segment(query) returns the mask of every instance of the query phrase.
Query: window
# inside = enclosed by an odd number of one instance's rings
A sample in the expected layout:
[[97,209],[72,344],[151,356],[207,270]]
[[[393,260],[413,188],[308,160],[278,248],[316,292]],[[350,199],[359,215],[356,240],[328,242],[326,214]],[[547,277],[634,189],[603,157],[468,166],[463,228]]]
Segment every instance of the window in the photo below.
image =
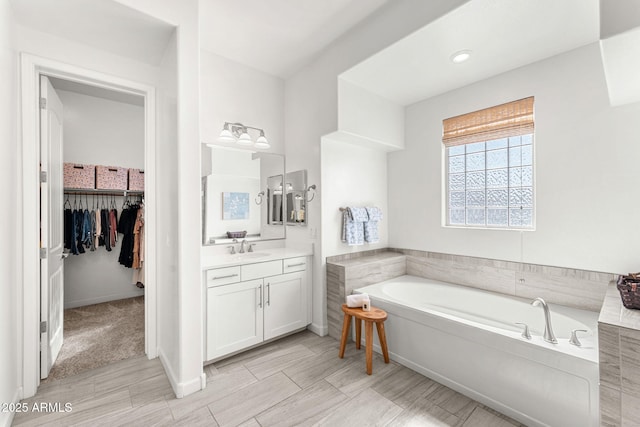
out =
[[461,226],[512,229],[532,229],[534,222],[533,147],[533,97],[448,119],[443,122],[444,133],[443,137],[446,153],[446,225]]

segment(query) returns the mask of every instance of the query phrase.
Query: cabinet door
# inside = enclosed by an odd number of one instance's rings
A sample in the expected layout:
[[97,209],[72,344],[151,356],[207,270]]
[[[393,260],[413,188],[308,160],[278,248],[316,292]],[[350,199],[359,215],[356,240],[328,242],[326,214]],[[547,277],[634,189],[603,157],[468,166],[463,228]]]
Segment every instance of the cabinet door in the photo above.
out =
[[305,327],[307,323],[306,283],[304,273],[300,272],[299,272],[265,278],[264,315],[264,340],[269,339]]
[[207,288],[207,361],[259,343],[263,341],[263,309],[262,305],[263,279]]

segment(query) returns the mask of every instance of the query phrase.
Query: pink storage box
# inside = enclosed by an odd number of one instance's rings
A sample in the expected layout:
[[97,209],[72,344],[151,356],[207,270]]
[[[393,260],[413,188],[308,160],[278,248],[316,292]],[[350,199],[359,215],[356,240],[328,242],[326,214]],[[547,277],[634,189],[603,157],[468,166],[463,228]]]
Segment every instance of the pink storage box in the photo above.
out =
[[96,189],[96,170],[95,165],[91,165],[70,163],[64,163],[63,168],[63,180],[65,188],[90,189]]
[[98,165],[96,168],[96,189],[127,190],[127,170],[126,168],[111,166],[102,166]]
[[144,191],[144,171],[140,169],[128,169],[128,189],[138,191]]

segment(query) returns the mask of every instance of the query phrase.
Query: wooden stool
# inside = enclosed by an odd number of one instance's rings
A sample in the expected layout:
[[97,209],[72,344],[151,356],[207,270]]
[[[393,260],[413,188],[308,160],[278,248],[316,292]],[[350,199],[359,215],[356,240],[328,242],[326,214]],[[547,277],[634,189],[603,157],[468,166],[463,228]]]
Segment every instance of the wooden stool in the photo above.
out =
[[365,322],[366,360],[366,370],[368,375],[372,374],[373,336],[373,324],[375,322],[385,363],[389,363],[389,359],[385,332],[384,327],[384,322],[387,318],[387,313],[382,309],[371,307],[370,311],[363,311],[362,308],[350,308],[346,304],[342,304],[342,310],[344,313],[344,317],[340,348],[339,357],[343,359],[352,316],[355,318],[356,340],[356,348],[360,350],[361,344],[361,320]]

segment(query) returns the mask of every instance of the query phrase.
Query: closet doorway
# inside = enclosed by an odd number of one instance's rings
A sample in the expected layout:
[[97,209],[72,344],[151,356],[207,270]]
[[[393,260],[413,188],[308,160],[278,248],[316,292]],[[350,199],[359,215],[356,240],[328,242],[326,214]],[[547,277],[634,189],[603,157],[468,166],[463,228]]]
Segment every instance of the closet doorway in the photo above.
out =
[[[41,98],[46,100],[41,111],[42,154],[48,153],[50,183],[46,199],[49,233],[56,241],[51,243],[44,269],[53,264],[60,269],[53,268],[43,293],[50,293],[50,304],[42,304],[42,318],[50,318],[49,344],[42,347],[41,378],[52,381],[115,362],[144,354],[144,190],[142,181],[144,164],[144,97],[110,90],[54,77],[41,76]],[[56,187],[63,169],[63,206]],[[62,153],[63,168],[58,159],[56,152]],[[57,254],[63,241],[64,253]],[[60,231],[60,213],[64,224]],[[65,312],[58,310],[62,303]],[[62,127],[58,122],[58,117],[62,118]],[[62,232],[63,239],[56,239]]]
[[[39,257],[25,256],[23,273],[25,284],[23,304],[24,358],[23,382],[26,395],[34,393],[40,379],[49,376],[48,370],[53,367],[54,376],[77,374],[81,360],[87,370],[133,355],[146,354],[150,358],[156,357],[155,252],[153,248],[155,231],[154,195],[155,179],[155,96],[153,88],[77,67],[23,54],[22,63],[23,127],[24,139],[23,162],[25,242],[39,241]],[[144,226],[146,239],[143,245],[144,263],[134,278],[134,271],[118,264],[123,234],[118,234],[119,241],[109,251],[99,245],[92,252],[88,241],[84,254],[59,254],[53,250],[57,239],[50,236],[64,236],[63,213],[50,198],[60,193],[64,207],[83,211],[116,210],[120,220],[123,208],[130,208],[145,200]],[[126,167],[145,170],[144,190],[134,194],[121,192],[81,191],[61,188],[64,162]],[[56,159],[47,145],[41,146],[40,136],[51,132],[51,128],[40,121],[47,107],[41,99],[41,81],[44,77],[51,85],[48,90],[55,92],[61,103],[67,105],[62,131],[63,155]],[[64,331],[64,321],[60,314],[65,308],[68,312],[67,319],[68,326],[94,324],[95,329],[77,332],[72,346],[76,352],[65,353],[65,341],[60,348],[56,335],[61,323]],[[65,265],[57,275],[46,267],[57,256]],[[65,364],[60,355],[71,361],[63,372],[56,374],[55,356],[58,351],[58,364]],[[29,178],[34,171],[34,159],[40,159],[35,165],[39,182]],[[138,340],[132,335],[132,324],[140,330]],[[33,246],[25,243],[25,254],[33,254]],[[102,138],[109,128],[111,130],[109,144]],[[102,156],[103,162],[94,162],[91,156]],[[137,147],[128,139],[134,133]],[[121,332],[107,335],[120,327]],[[123,162],[117,162],[118,155],[122,156]],[[33,228],[36,215],[38,227]],[[95,133],[86,135],[92,128]]]

